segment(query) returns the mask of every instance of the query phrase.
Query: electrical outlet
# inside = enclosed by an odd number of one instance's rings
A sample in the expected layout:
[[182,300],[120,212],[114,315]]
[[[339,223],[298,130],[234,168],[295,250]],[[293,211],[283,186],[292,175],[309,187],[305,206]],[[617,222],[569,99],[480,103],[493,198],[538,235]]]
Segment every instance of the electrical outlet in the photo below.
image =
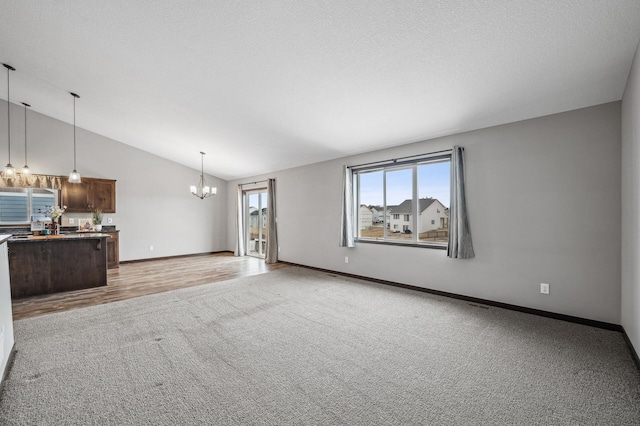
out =
[[280,246],[279,248],[278,246],[278,252],[282,251],[281,250]]
[[75,224],[75,220],[74,218],[70,218],[68,219],[69,225],[73,225]]
[[540,293],[543,294],[550,294],[550,285],[547,283],[541,283],[540,286]]
[[107,221],[108,224],[112,224],[113,220],[112,218],[108,218]]
[[152,245],[149,246],[149,251],[153,251],[154,250],[154,246]]
[[349,259],[347,255],[345,258],[345,263],[349,263]]

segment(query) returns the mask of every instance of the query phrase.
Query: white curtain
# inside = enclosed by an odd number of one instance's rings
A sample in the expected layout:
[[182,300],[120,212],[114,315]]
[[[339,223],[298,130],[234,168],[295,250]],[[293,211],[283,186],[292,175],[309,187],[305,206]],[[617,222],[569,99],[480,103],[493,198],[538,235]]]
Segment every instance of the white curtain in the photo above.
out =
[[451,194],[449,214],[449,230],[448,257],[459,259],[466,259],[475,257],[470,230],[465,191],[464,152],[464,148],[460,146],[454,146],[451,159]]
[[342,202],[341,211],[341,233],[339,245],[341,247],[355,247],[354,228],[353,217],[354,219],[353,179],[353,175],[351,170],[348,166],[344,166],[343,177]]
[[242,186],[238,185],[237,189],[236,210],[236,245],[234,253],[235,256],[245,256],[244,241],[244,232],[243,209],[243,195]]
[[278,250],[277,227],[276,202],[276,198],[275,179],[268,179],[267,196],[267,238],[265,258],[266,264],[278,263]]

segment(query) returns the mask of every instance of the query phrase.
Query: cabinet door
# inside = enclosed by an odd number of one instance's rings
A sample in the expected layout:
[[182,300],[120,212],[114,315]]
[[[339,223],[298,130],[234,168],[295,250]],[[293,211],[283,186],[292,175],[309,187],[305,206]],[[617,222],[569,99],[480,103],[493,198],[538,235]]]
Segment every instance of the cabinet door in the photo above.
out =
[[67,206],[66,212],[71,213],[85,213],[91,210],[89,196],[90,191],[89,188],[91,184],[87,179],[82,179],[82,183],[69,183],[68,178],[64,177],[62,179],[61,204]]
[[92,209],[100,209],[104,213],[116,213],[115,181],[103,179],[92,179],[91,183],[92,201]]
[[112,237],[107,240],[107,258],[108,268],[119,268],[119,232],[106,232]]

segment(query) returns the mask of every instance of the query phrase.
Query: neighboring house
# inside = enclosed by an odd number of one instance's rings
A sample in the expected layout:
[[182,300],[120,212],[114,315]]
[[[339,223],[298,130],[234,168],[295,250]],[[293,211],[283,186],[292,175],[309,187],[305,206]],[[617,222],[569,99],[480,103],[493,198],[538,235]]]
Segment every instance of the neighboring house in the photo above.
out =
[[444,228],[449,228],[449,207],[445,208],[446,219],[445,220],[445,224]]
[[374,206],[372,205],[368,207],[371,210],[372,214],[372,220],[374,224],[377,224],[383,221],[384,213],[384,208],[380,206]]
[[[440,229],[448,227],[448,209],[439,200],[431,198],[424,198],[419,200],[419,209],[418,228],[420,233],[431,230]],[[391,211],[389,222],[389,229],[393,232],[405,232],[409,231],[413,232],[413,211],[412,200],[406,200]]]
[[360,229],[367,229],[372,226],[373,222],[373,214],[371,210],[365,205],[360,205],[359,212],[359,219]]
[[[254,207],[250,207],[250,212],[249,217],[250,227],[257,228],[260,226],[259,218],[258,209]],[[262,209],[262,219],[263,227],[266,227],[266,213],[267,209],[266,207]]]
[[386,217],[386,221],[385,221],[387,229],[388,228],[390,228],[391,215],[394,209],[395,209],[399,206],[394,205],[390,205],[392,206],[387,206]]

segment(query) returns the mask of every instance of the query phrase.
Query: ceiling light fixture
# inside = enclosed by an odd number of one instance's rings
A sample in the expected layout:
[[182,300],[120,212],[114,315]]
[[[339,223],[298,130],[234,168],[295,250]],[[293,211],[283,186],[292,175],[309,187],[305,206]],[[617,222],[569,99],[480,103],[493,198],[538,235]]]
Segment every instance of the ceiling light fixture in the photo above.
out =
[[22,103],[24,106],[24,117],[25,127],[24,131],[25,139],[24,147],[25,155],[25,164],[23,168],[22,169],[22,174],[24,175],[28,175],[30,174],[30,170],[28,166],[27,157],[27,108],[32,107],[28,104],[23,102]]
[[203,161],[205,153],[200,151],[201,157],[201,173],[199,183],[197,187],[192,185],[190,188],[191,194],[192,194],[202,199],[206,198],[213,195],[216,195],[217,191],[217,187],[211,187],[207,186],[205,181],[204,174]]
[[81,179],[80,175],[77,171],[76,162],[76,99],[80,97],[77,94],[70,92],[74,99],[73,108],[73,129],[74,151],[74,164],[73,171],[70,173],[68,181],[70,183],[81,183]]
[[11,133],[10,128],[10,93],[9,95],[10,85],[9,81],[10,79],[10,72],[16,69],[7,64],[3,64],[7,71],[7,113],[8,121],[7,125],[8,137],[8,162],[4,169],[4,179],[12,179],[16,177],[16,172],[14,168],[11,163],[11,141],[10,137]]

